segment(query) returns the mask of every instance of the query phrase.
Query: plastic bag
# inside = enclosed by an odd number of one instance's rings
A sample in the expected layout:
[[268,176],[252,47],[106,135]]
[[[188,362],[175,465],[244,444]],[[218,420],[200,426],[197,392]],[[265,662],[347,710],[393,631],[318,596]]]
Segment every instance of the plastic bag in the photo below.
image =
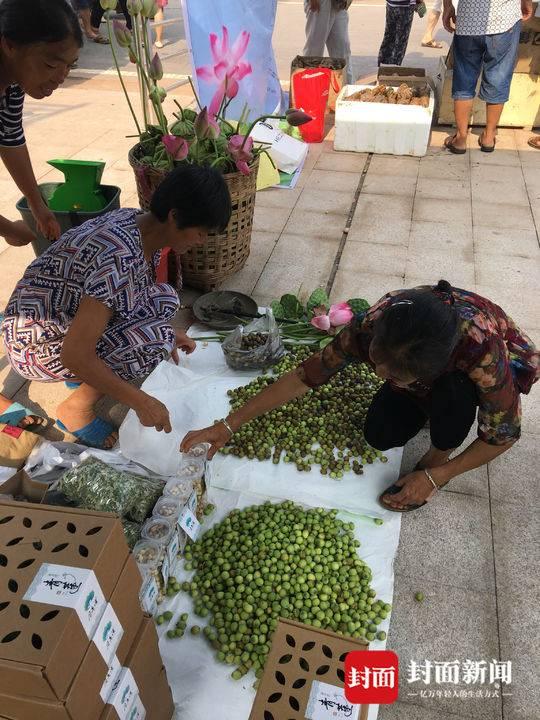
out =
[[140,524],[149,515],[162,492],[164,485],[162,480],[140,476],[118,470],[97,459],[90,457],[74,468],[65,472],[61,477],[57,489],[80,507],[93,510],[115,513],[124,518]]
[[252,369],[262,369],[274,364],[282,357],[285,352],[277,324],[271,309],[267,307],[265,316],[257,319],[247,325],[238,327],[222,342],[222,349],[228,366],[235,370]]

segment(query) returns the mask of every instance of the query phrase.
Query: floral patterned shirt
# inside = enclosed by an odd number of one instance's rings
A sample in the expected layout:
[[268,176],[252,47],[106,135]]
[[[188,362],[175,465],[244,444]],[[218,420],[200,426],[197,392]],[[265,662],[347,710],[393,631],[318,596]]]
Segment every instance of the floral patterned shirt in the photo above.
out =
[[[521,413],[520,393],[527,394],[540,375],[540,353],[528,337],[498,305],[472,292],[453,288],[452,293],[454,305],[459,315],[461,335],[445,372],[462,371],[476,384],[479,405],[478,416],[478,435],[484,442],[495,445],[503,445],[520,437]],[[405,291],[397,290],[387,294],[365,313],[357,315],[345,329],[323,350],[307,359],[301,367],[301,378],[310,388],[321,385],[351,362],[363,362],[375,367],[369,357],[369,347],[374,334],[374,325],[384,310],[392,304]],[[425,397],[431,387],[416,381],[402,391]],[[418,289],[435,289],[429,285]]]

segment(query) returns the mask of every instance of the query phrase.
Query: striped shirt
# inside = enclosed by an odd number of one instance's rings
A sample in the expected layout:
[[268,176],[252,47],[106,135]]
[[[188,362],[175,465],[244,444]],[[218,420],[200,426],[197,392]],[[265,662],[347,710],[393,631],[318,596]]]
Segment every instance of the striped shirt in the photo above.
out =
[[0,97],[0,147],[17,147],[25,144],[25,139],[22,122],[23,118],[24,94],[23,90],[17,85],[11,85],[7,89],[4,95]]
[[412,6],[412,7],[416,7],[416,0],[387,0],[387,6],[392,7],[408,9]]

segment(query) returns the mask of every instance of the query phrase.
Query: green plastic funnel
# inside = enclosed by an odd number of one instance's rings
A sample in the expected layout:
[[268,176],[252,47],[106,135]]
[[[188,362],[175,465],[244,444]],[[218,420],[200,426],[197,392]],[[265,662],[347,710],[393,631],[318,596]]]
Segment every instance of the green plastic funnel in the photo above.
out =
[[50,209],[54,211],[65,212],[77,211],[82,212],[99,212],[107,205],[107,201],[100,188],[100,182],[106,162],[65,159],[55,159],[47,162],[64,174],[65,182],[57,188],[49,200],[48,204]]

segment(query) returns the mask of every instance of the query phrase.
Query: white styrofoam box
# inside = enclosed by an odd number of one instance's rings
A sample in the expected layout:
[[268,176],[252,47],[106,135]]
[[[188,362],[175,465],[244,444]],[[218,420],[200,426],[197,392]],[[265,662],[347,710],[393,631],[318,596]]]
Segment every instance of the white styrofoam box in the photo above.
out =
[[428,107],[353,101],[348,101],[347,97],[365,88],[374,87],[369,85],[346,85],[337,97],[335,116],[335,131],[334,150],[342,151],[369,152],[379,154],[424,156],[427,151],[434,109],[434,95],[430,89],[430,99]]

